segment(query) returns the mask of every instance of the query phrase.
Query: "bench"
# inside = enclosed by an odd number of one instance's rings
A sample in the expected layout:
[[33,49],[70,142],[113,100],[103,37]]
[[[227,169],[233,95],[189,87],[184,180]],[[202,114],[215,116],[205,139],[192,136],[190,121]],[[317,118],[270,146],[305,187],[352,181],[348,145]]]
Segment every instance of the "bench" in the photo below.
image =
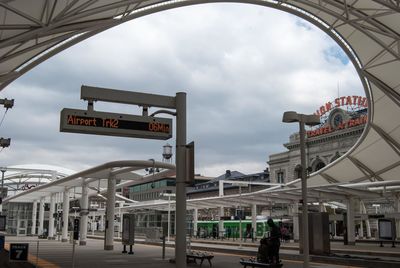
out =
[[240,263],[241,264],[245,267],[243,268],[251,267],[255,268],[256,267],[273,268],[279,268],[283,266],[283,264],[281,263],[276,264],[272,263],[264,263],[258,262],[254,259],[251,259],[245,260],[241,258]]
[[198,252],[191,251],[193,252],[188,252],[186,256],[187,260],[188,263],[193,262],[197,264],[196,260],[199,259],[200,261],[200,266],[202,266],[202,264],[205,259],[208,260],[210,267],[212,266],[211,259],[215,257],[211,254],[203,252],[204,253]]

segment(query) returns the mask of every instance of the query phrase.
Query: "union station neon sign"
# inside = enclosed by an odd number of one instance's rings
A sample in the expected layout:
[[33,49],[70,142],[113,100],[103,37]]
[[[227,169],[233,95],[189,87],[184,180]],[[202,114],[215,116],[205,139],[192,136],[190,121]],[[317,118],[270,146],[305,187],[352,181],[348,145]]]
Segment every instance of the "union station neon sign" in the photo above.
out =
[[354,107],[360,109],[364,108],[368,108],[368,101],[366,97],[358,96],[343,96],[335,99],[334,102],[328,102],[317,110],[316,110],[315,114],[322,116],[324,115],[330,111],[335,108],[346,106],[349,107],[349,106]]
[[[358,126],[366,124],[368,119],[366,114],[359,113],[357,117],[351,116],[350,117],[350,113],[358,112],[364,109],[368,108],[368,101],[366,97],[358,96],[344,96],[336,98],[333,102],[328,102],[321,106],[315,113],[321,117],[321,119],[325,119],[325,122],[320,125],[317,129],[307,131],[307,137],[314,137],[322,135],[331,133],[335,131]],[[342,109],[343,106],[347,109]]]

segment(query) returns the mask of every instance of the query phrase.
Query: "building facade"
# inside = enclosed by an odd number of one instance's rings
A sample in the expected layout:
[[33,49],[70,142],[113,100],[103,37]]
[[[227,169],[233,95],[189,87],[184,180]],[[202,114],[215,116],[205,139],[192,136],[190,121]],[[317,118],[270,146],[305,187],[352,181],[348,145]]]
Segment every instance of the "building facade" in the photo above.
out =
[[[367,119],[367,101],[365,97],[355,96],[346,96],[335,99],[333,102],[328,102],[317,110],[316,114],[320,115],[322,124],[306,132],[306,160],[309,173],[317,171],[336,160],[348,151],[357,141],[363,132]],[[268,163],[270,170],[270,176],[271,182],[286,183],[291,181],[300,177],[301,173],[300,166],[300,144],[299,133],[294,133],[289,138],[289,142],[283,144],[288,151],[270,155]]]

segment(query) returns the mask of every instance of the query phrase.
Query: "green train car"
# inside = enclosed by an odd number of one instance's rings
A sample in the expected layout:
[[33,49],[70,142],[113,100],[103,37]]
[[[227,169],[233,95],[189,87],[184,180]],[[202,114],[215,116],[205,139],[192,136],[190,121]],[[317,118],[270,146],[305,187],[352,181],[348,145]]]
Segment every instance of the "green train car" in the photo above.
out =
[[[219,230],[219,221],[215,220],[210,221],[198,221],[197,226],[197,236],[201,238],[216,238],[222,236],[226,238],[240,238],[240,220],[223,220],[224,230],[222,231]],[[267,224],[267,220],[257,220],[256,222],[257,228],[255,236],[258,238],[260,238],[267,235],[270,230],[269,226]],[[242,238],[252,238],[253,233],[252,228],[252,220],[242,220],[241,222],[243,235],[242,233]],[[283,222],[287,228],[290,224],[287,220],[273,220],[278,227],[280,222]]]

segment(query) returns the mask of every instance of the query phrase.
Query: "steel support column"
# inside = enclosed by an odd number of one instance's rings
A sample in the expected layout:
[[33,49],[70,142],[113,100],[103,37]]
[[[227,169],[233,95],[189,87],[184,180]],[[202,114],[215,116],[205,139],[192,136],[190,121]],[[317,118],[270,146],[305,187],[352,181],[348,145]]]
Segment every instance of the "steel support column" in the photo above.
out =
[[48,239],[50,240],[54,239],[54,222],[55,204],[55,194],[51,194],[50,198],[50,202],[49,219],[48,235]]
[[68,232],[69,214],[69,207],[70,209],[69,200],[69,191],[67,190],[65,190],[63,194],[63,210],[62,215],[63,219],[62,232],[62,242],[68,242]]
[[257,206],[256,204],[252,204],[251,209],[252,225],[252,238],[254,239],[256,238],[257,230]]
[[32,216],[32,220],[31,235],[36,235],[36,231],[37,215],[37,201],[33,201]]
[[225,207],[221,206],[219,208],[219,216],[218,231],[219,231],[218,236],[219,236],[223,237],[224,235],[224,223],[223,219],[224,213],[224,208]]
[[186,146],[186,93],[180,92],[176,94],[176,170],[176,226],[175,255],[176,267],[181,268],[187,268],[186,257],[186,197],[186,184],[185,180],[186,162],[185,154]]
[[79,245],[86,245],[87,241],[86,242],[87,236],[88,214],[89,213],[88,208],[89,210],[88,199],[88,189],[87,184],[83,184],[82,187],[82,193],[80,203],[81,209],[80,228],[80,238]]
[[293,237],[294,241],[299,241],[299,208],[299,204],[297,202],[292,205],[293,207]]
[[193,222],[194,236],[197,237],[201,234],[198,233],[198,209],[196,208],[194,208],[193,215]]
[[44,217],[45,201],[44,203],[45,199],[46,198],[42,197],[40,198],[39,211],[39,222],[38,235],[43,235],[44,227]]
[[355,245],[355,229],[354,210],[354,198],[350,197],[347,201],[347,228],[348,244],[351,245]]
[[108,179],[107,194],[106,214],[105,239],[104,250],[113,250],[114,228],[115,205],[115,190],[116,182],[114,177],[111,177]]

